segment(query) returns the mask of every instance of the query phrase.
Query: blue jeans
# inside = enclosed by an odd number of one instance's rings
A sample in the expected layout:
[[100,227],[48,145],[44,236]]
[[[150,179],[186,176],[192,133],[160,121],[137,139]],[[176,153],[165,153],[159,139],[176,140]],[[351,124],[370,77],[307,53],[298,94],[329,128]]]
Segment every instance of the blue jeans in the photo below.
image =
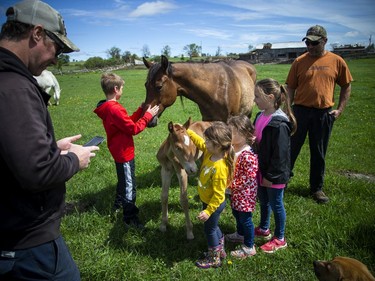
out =
[[248,247],[252,248],[254,245],[254,225],[252,219],[252,213],[250,212],[243,212],[232,209],[232,213],[236,220],[236,229],[238,234],[244,236],[244,244]]
[[270,223],[271,209],[273,213],[275,221],[275,227],[274,236],[279,239],[284,238],[285,231],[286,213],[283,201],[284,189],[270,188],[268,187],[258,186],[258,191],[257,195],[259,200],[260,206],[260,225],[259,225],[261,229],[265,230],[270,228]]
[[[209,248],[213,247],[217,247],[219,245],[219,241],[223,236],[223,234],[221,230],[218,225],[218,222],[220,218],[220,216],[226,205],[226,200],[224,200],[224,201],[209,218],[205,223],[204,221],[204,230],[208,245]],[[203,203],[203,211],[207,206],[207,204]]]
[[61,236],[55,240],[48,242],[38,246],[23,250],[5,251],[0,249],[0,281],[14,281],[18,280],[37,281],[45,280],[64,281],[80,281],[80,273],[77,266],[71,256],[66,244]]

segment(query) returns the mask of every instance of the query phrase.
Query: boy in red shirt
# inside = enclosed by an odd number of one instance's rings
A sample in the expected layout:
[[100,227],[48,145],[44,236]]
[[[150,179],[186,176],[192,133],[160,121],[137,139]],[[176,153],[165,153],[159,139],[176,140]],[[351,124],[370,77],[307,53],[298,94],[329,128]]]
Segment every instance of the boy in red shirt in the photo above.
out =
[[104,73],[101,78],[101,86],[106,97],[106,100],[101,100],[94,111],[103,122],[107,137],[107,145],[112,156],[115,162],[118,181],[117,185],[114,209],[116,210],[122,207],[124,223],[128,226],[133,226],[140,229],[144,228],[138,217],[139,210],[136,205],[136,191],[134,150],[135,150],[133,135],[137,135],[145,129],[147,125],[158,112],[160,106],[149,107],[144,113],[141,105],[130,117],[126,110],[118,101],[122,96],[124,81],[121,77],[113,73]]

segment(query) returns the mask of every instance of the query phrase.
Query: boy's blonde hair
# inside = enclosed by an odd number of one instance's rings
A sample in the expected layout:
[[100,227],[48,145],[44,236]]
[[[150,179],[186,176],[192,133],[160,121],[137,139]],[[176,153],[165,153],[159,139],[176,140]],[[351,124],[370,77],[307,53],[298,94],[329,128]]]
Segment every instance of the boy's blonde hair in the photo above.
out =
[[109,95],[113,93],[116,86],[120,88],[120,87],[124,85],[125,83],[124,79],[123,79],[118,75],[114,73],[103,73],[101,77],[101,85],[102,89],[106,96]]

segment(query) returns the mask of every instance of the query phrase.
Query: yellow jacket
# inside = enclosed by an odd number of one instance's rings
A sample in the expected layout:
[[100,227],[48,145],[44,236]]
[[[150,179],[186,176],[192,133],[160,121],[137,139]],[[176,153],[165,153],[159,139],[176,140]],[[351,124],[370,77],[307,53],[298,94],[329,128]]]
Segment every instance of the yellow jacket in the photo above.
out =
[[199,150],[203,151],[203,160],[201,165],[199,178],[198,181],[198,193],[201,201],[208,205],[206,209],[204,210],[209,216],[216,211],[216,210],[225,199],[225,190],[228,184],[229,169],[225,161],[225,159],[221,159],[215,162],[211,161],[212,154],[207,151],[204,139],[193,131],[188,128],[187,132],[189,136]]

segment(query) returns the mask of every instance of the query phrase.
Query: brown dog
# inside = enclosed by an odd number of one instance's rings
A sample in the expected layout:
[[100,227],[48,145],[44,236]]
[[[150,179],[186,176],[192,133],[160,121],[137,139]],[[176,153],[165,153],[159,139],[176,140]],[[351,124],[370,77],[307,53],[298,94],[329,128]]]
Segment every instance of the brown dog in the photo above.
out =
[[375,281],[374,277],[369,271],[366,265],[355,259],[346,257],[341,257],[339,256],[330,261],[315,261],[313,262],[315,274],[319,281]]

